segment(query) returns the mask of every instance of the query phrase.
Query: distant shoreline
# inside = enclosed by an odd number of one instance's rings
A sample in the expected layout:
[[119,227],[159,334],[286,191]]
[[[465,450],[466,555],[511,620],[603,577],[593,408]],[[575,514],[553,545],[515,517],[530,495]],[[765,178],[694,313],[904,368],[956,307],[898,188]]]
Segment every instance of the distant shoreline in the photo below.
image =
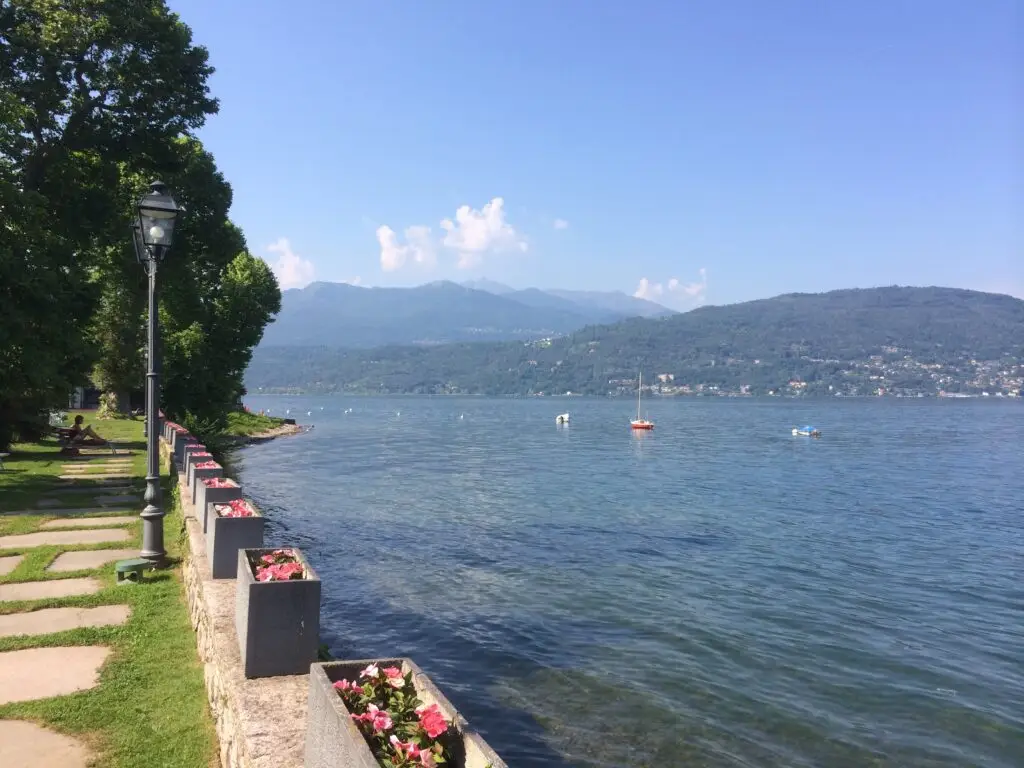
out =
[[[645,390],[645,396],[655,400],[692,399],[720,399],[813,401],[834,400],[952,400],[1024,401],[1024,394],[994,395],[948,393],[944,394],[926,393],[909,395],[897,394],[793,394],[753,394],[705,392],[701,393],[651,393]],[[253,396],[266,397],[324,397],[380,399],[385,398],[470,398],[562,400],[573,399],[635,399],[635,393],[579,394],[507,394],[453,393],[422,393],[400,392],[389,393],[371,392],[362,393],[350,392],[313,392],[304,390],[287,392],[258,392]]]

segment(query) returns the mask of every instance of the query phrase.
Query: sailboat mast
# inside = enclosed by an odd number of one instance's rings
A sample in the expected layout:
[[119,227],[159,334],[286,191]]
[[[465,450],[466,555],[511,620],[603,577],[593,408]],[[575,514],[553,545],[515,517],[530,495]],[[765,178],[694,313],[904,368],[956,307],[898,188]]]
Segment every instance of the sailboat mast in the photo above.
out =
[[637,420],[640,420],[641,399],[642,383],[642,369],[639,374],[638,389],[638,397],[637,416]]

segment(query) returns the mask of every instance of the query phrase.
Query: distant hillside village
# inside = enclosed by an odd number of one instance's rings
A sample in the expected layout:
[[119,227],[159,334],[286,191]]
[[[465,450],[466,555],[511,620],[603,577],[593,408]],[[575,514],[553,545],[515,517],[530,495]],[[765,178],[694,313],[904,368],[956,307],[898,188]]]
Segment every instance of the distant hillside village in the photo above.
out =
[[[500,396],[635,395],[638,375],[642,372],[646,392],[663,396],[896,397],[1019,397],[1024,387],[1024,301],[1008,296],[945,288],[892,287],[836,291],[824,294],[793,294],[662,317],[632,318],[605,325],[589,325],[564,334],[543,333],[527,339],[480,342],[392,344],[369,349],[319,344],[258,346],[245,377],[249,392],[314,392],[364,394],[476,394]],[[490,301],[486,295],[470,297],[483,305]]]
[[[672,396],[709,396],[738,397],[760,395],[788,397],[813,396],[857,397],[882,396],[917,398],[926,397],[949,397],[958,398],[977,397],[1018,398],[1024,391],[1024,362],[1019,360],[983,361],[965,358],[957,364],[923,363],[906,354],[898,357],[875,355],[864,361],[844,361],[802,357],[806,362],[838,366],[836,373],[826,378],[811,381],[792,379],[776,387],[760,390],[752,384],[729,386],[706,383],[680,383],[674,373],[658,373],[655,382],[642,388],[651,395]],[[636,392],[636,379],[609,380],[609,394],[630,395]],[[748,363],[729,357],[721,363],[728,366]],[[887,352],[894,356],[899,354],[898,348],[888,348]],[[756,366],[762,363],[756,359],[748,362]]]

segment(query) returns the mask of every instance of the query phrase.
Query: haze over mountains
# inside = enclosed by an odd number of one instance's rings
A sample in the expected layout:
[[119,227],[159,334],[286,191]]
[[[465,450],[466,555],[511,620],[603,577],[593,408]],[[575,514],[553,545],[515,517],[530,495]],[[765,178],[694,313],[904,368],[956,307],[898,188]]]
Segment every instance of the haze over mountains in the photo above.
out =
[[616,292],[517,290],[489,281],[479,281],[466,285],[440,281],[412,288],[369,288],[340,283],[316,282],[304,288],[283,291],[282,308],[275,322],[268,327],[260,346],[321,346],[363,348],[393,344],[438,344],[454,342],[524,340],[564,334],[588,325],[614,323],[632,317],[665,317],[675,312],[653,302]]

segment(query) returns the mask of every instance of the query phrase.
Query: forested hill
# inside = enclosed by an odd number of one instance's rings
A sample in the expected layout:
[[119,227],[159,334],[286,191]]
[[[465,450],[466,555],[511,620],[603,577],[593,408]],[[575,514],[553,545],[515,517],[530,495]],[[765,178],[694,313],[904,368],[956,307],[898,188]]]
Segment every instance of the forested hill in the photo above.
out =
[[[835,291],[821,294],[791,294],[739,304],[704,308],[660,319],[633,319],[611,325],[587,327],[562,338],[529,342],[454,344],[426,347],[386,347],[369,350],[271,347],[257,350],[246,379],[250,391],[292,388],[313,391],[515,394],[571,392],[601,394],[627,389],[639,370],[666,392],[758,393],[789,388],[795,392],[866,394],[878,388],[911,392],[966,391],[987,386],[977,377],[993,366],[1010,384],[1024,359],[1024,301],[1007,296],[947,288],[886,287]],[[994,362],[979,374],[979,364]]]

